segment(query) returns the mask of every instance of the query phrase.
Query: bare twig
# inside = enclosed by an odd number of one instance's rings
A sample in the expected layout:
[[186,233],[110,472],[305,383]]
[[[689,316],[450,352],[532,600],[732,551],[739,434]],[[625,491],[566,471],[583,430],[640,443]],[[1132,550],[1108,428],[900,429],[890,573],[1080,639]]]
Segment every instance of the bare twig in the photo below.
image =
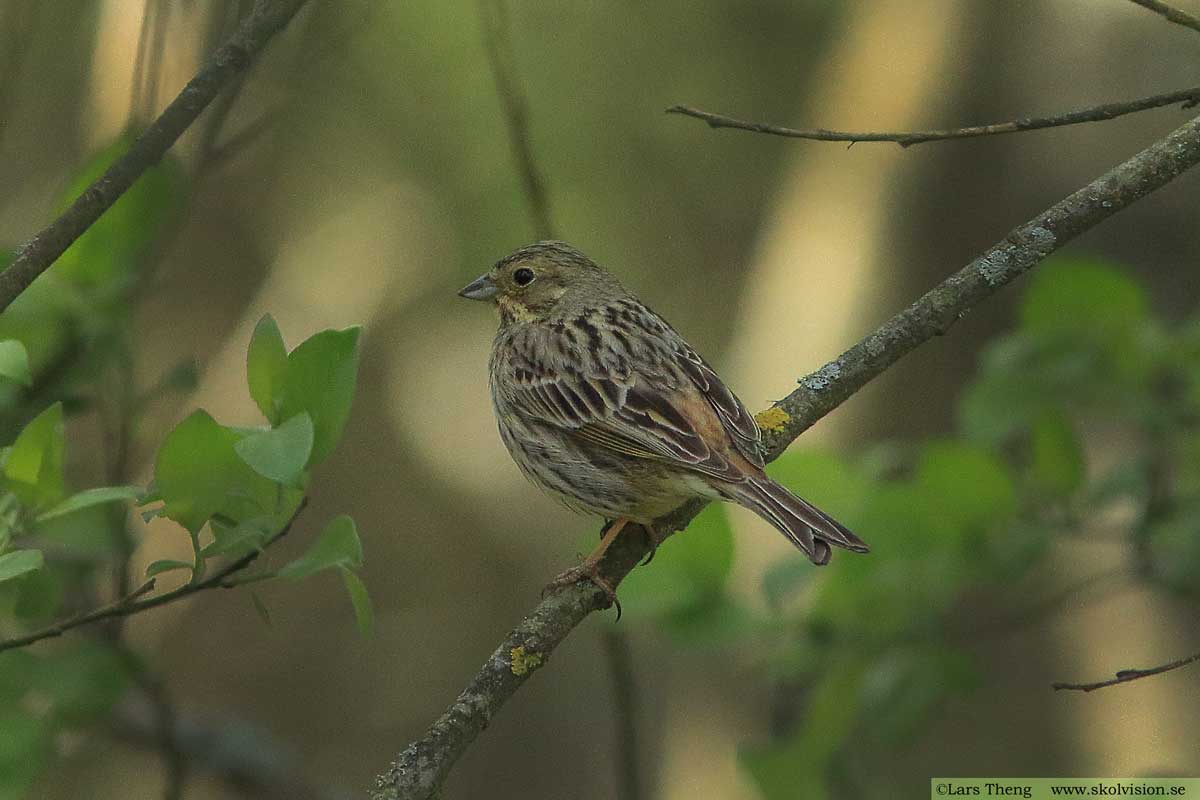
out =
[[154,0],[147,5],[147,14],[153,8],[153,26],[145,65],[145,82],[140,107],[132,110],[139,120],[147,120],[152,118],[157,107],[159,91],[159,82],[162,76],[162,64],[166,48],[166,36],[170,17],[171,3],[160,0]]
[[[1200,163],[1200,120],[1199,116],[1022,225],[836,359],[799,381],[800,386],[773,407],[772,424],[763,427],[768,458],[774,459],[806,429],[922,343],[944,333],[966,313],[1076,237]],[[608,604],[606,594],[591,582],[583,581],[543,599],[497,648],[459,696],[420,739],[408,745],[376,783],[373,800],[428,798],[436,793],[456,761],[504,705],[584,618]],[[614,542],[599,565],[600,578],[615,587],[649,551],[649,537],[643,536],[623,535]],[[684,528],[706,504],[697,500],[654,522],[660,536]]]
[[1172,22],[1200,32],[1200,18],[1196,17],[1159,0],[1130,0],[1135,3],[1162,16]]
[[0,651],[23,647],[38,641],[59,636],[73,629],[105,620],[130,616],[183,599],[199,592],[215,588],[228,588],[228,579],[254,563],[261,553],[285,536],[290,530],[308,502],[305,498],[300,504],[287,523],[263,545],[261,550],[255,550],[227,564],[201,581],[186,584],[166,593],[143,599],[155,586],[155,581],[152,577],[128,595],[109,604],[16,638],[0,641]]
[[61,216],[20,248],[14,260],[0,275],[0,312],[5,309],[135,182],[146,169],[157,162],[227,84],[245,71],[270,38],[285,27],[307,0],[258,0],[253,10],[236,32],[206,63],[158,118],[104,174],[83,192]]
[[[221,719],[183,714],[175,714],[171,738],[176,749],[186,760],[192,771],[208,773],[218,778],[231,789],[231,796],[252,797],[258,800],[347,800],[354,795],[347,791],[323,788],[309,783],[303,778],[302,762],[286,743],[272,737],[269,733],[237,719]],[[115,710],[111,718],[113,732],[119,740],[141,748],[161,750],[161,730],[158,710],[143,692],[129,694]]]
[[1200,86],[1188,89],[1167,93],[1130,101],[1105,104],[1047,117],[1023,118],[1005,122],[959,128],[901,132],[851,132],[822,129],[799,129],[739,119],[683,105],[676,105],[666,109],[666,113],[683,115],[702,120],[713,128],[731,128],[786,137],[825,141],[856,142],[894,142],[904,147],[927,142],[995,135],[1109,120],[1127,114],[1177,104],[1188,109],[1200,103]]
[[516,74],[506,0],[479,0],[480,15],[483,27],[483,41],[506,118],[511,147],[523,180],[534,227],[539,239],[554,238],[553,227],[544,183],[533,156],[529,130],[527,102]]
[[1088,576],[1005,617],[973,623],[968,627],[948,631],[948,639],[958,642],[973,642],[994,637],[1004,636],[1021,630],[1033,624],[1047,620],[1072,603],[1080,603],[1111,597],[1117,589],[1133,588],[1135,575],[1126,567],[1119,567]]
[[640,756],[636,715],[637,709],[636,684],[628,637],[625,633],[610,629],[603,633],[602,640],[612,682],[615,743],[618,756],[618,790],[615,796],[621,800],[641,800],[642,794],[639,762]]
[[119,632],[113,636],[113,649],[124,664],[127,672],[153,709],[156,747],[162,753],[166,767],[166,783],[163,800],[181,800],[187,779],[188,758],[178,745],[175,733],[177,725],[177,713],[162,679],[151,671],[136,652],[121,638]]
[[1107,680],[1089,683],[1077,683],[1057,682],[1051,685],[1055,691],[1062,690],[1089,692],[1123,683],[1134,681],[1143,678],[1168,672],[1191,664],[1200,661],[1200,652],[1168,663],[1148,668],[1121,670],[1115,673],[1115,677]]
[[214,173],[235,157],[246,150],[261,138],[278,120],[282,110],[277,108],[262,112],[259,116],[237,132],[232,134],[221,144],[216,144],[207,152],[202,163],[203,174]]

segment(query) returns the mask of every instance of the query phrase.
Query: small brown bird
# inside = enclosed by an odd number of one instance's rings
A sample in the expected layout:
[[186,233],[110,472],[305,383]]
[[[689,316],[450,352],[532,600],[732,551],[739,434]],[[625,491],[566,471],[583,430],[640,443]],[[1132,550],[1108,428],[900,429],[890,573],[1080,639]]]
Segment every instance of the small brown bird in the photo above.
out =
[[628,521],[651,527],[650,522],[696,496],[734,501],[766,519],[817,565],[828,563],[831,545],[866,553],[867,545],[839,523],[765,475],[758,427],[749,412],[694,349],[668,324],[583,253],[560,241],[542,241],[517,250],[458,292],[465,298],[496,303],[501,320],[490,357],[490,388],[501,438],[522,473],[573,508],[614,519],[598,548],[577,568],[564,573],[551,585],[563,585],[587,576],[612,595],[595,570],[602,555]]

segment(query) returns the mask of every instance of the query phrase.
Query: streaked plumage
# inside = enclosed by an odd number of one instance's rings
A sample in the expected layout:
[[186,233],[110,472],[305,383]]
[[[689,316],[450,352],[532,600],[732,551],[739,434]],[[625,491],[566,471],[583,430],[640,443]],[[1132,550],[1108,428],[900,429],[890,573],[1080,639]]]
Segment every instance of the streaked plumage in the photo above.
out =
[[539,242],[512,253],[461,292],[466,298],[495,300],[501,320],[490,358],[490,386],[501,437],[520,469],[534,482],[578,510],[645,524],[698,495],[729,500],[751,509],[780,530],[817,565],[828,562],[831,544],[864,553],[868,547],[839,523],[765,476],[758,428],[752,416],[701,357],[669,324],[634,297],[611,275],[574,248],[560,242]]

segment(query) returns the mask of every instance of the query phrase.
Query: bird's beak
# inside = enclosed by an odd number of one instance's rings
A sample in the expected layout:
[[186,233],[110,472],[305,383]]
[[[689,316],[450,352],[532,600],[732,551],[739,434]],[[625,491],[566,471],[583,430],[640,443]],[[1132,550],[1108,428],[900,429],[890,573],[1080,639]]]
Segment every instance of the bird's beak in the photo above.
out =
[[488,274],[484,274],[479,277],[470,283],[458,292],[459,296],[469,299],[482,301],[487,300],[495,296],[499,290]]

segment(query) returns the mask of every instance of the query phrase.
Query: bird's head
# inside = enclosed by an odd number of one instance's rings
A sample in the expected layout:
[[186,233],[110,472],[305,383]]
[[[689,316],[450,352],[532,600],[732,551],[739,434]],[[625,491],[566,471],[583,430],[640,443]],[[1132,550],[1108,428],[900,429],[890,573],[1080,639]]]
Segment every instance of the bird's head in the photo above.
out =
[[460,290],[459,295],[469,299],[495,302],[504,323],[541,321],[602,304],[607,300],[625,295],[625,291],[616,279],[581,252],[563,242],[543,241],[522,248],[497,262],[490,270]]

